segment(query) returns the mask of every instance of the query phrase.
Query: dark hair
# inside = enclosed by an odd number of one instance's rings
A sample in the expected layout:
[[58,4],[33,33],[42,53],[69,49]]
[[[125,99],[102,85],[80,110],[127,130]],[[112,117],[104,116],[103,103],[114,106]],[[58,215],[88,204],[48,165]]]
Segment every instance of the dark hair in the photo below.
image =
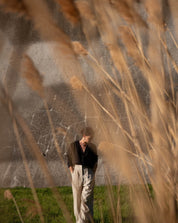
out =
[[94,136],[94,132],[92,128],[90,127],[84,127],[81,131],[82,136],[89,136],[93,137]]

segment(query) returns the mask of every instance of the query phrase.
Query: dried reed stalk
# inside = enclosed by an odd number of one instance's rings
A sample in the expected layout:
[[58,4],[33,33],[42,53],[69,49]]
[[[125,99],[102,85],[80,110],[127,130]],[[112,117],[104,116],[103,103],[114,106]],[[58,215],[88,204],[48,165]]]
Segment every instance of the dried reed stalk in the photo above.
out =
[[11,115],[13,110],[13,115],[19,126],[20,126],[24,133],[27,141],[41,167],[44,174],[48,182],[51,189],[54,194],[59,206],[60,207],[67,222],[72,222],[71,217],[64,202],[61,197],[55,185],[53,178],[52,178],[48,168],[46,162],[42,156],[41,155],[40,149],[37,144],[28,126],[25,121],[14,108],[12,102],[7,104],[7,102],[11,101],[8,95],[7,96],[7,91],[3,91],[4,93],[5,98],[3,97],[0,98],[1,102],[7,107]]
[[112,185],[110,181],[110,177],[108,172],[109,171],[105,170],[106,176],[107,185],[107,189],[109,200],[110,208],[111,210],[113,223],[117,223],[118,222],[117,215],[117,211],[115,210],[114,203],[115,199],[112,188]]
[[[130,154],[134,154],[132,155],[136,157],[141,161],[141,159],[144,163],[146,168],[148,164],[148,162],[150,167],[151,166],[153,165],[149,162],[144,159],[143,152],[141,149],[141,147],[138,139],[137,138],[137,134],[134,128],[134,125],[136,122],[135,118],[136,114],[131,108],[130,110],[130,104],[125,100],[121,97],[122,100],[125,106],[125,110],[127,115],[128,122],[130,131],[131,131],[131,137],[133,138],[134,144],[135,145],[137,149],[137,153],[139,153],[139,155],[137,155],[134,153],[130,152]],[[121,118],[118,113],[117,108],[111,95],[112,94],[108,94],[106,98],[105,99],[106,103],[110,102],[109,103],[111,108],[112,108],[113,112],[115,115],[116,119],[118,119],[118,122],[122,123],[121,122]],[[142,130],[140,134],[143,135],[144,139],[148,139],[144,133],[145,128],[147,129],[144,122],[143,121],[139,119],[138,122],[139,122],[139,126]],[[108,85],[108,90],[106,87],[106,93],[110,89]],[[147,144],[147,150],[149,150],[149,146]],[[121,128],[124,129],[124,127]],[[145,119],[144,120],[145,122]]]
[[174,36],[169,28],[168,29],[168,30],[172,40],[173,40],[174,44],[176,47],[177,48],[178,48],[178,44]]
[[[28,164],[28,162],[25,154],[24,149],[22,145],[19,132],[16,121],[13,115],[13,111],[11,109],[10,113],[12,114],[10,114],[12,118],[13,125],[14,131],[19,148],[21,153],[23,162],[25,167],[25,172],[26,170],[27,177],[29,181],[31,189],[32,189],[32,193],[34,198],[37,209],[37,213],[38,213],[40,217],[40,221],[43,222],[44,222],[44,219],[41,206],[39,202],[39,200],[34,186],[32,178]],[[11,102],[9,101],[9,106],[12,107],[12,105],[10,105]]]
[[164,40],[160,39],[160,41],[162,44],[166,52],[166,53],[169,57],[176,72],[178,73],[178,66],[175,61],[170,52],[167,46],[167,45]]
[[[108,46],[110,53],[116,67],[117,67],[118,71],[125,73],[129,77],[123,77],[125,88],[128,93],[129,97],[128,96],[129,100],[131,97],[131,103],[137,108],[137,112],[139,109],[139,114],[140,114],[145,117],[146,117],[146,114],[141,105],[141,103],[137,93],[137,91],[136,89],[129,70],[126,62],[120,50],[117,45],[114,34],[114,30],[112,31],[109,25],[108,19],[104,18],[104,14],[103,14],[99,12],[101,14],[102,20],[102,25],[105,28],[101,27],[101,33],[103,36],[104,41],[108,42],[113,42],[112,45],[110,43]],[[107,33],[102,30],[108,30],[108,32]],[[147,117],[145,120],[148,120]],[[113,34],[113,35],[111,34],[112,32]],[[149,123],[148,121],[146,122]]]
[[[138,103],[138,107],[140,107],[141,109],[140,102],[137,92],[135,88],[135,84],[134,84],[132,76],[127,65],[127,62],[122,53],[119,46],[118,47],[117,40],[113,27],[111,26],[111,22],[107,16],[104,16],[107,14],[106,9],[102,11],[99,11],[98,8],[104,8],[101,3],[100,1],[97,1],[95,8],[96,9],[99,16],[100,22],[102,22],[102,25],[100,25],[99,29],[104,42],[108,48],[112,59],[114,63],[116,68],[117,68],[121,75],[124,75],[122,78],[123,82],[123,87],[125,84],[125,87],[131,98],[137,103]],[[130,89],[134,89],[132,91],[132,94],[130,94]],[[126,74],[127,76],[128,77],[124,77]],[[102,12],[104,11],[105,13]],[[107,30],[108,32],[105,31]]]
[[29,219],[30,216],[30,219],[36,216],[37,214],[38,216],[38,212],[35,205],[34,206],[34,202],[32,201],[25,200],[25,201],[28,205],[26,215]]
[[[174,203],[175,197],[175,193],[173,189],[175,187],[175,183],[173,183],[172,178],[170,172],[175,171],[175,169],[172,165],[172,161],[176,159],[172,154],[169,142],[171,142],[170,138],[170,134],[167,129],[170,124],[170,120],[167,114],[167,107],[165,97],[165,78],[163,68],[163,63],[161,51],[162,48],[160,38],[163,34],[161,29],[161,20],[156,22],[156,19],[152,18],[153,22],[159,26],[154,25],[152,29],[150,29],[150,44],[148,54],[149,52],[149,62],[153,73],[150,73],[148,80],[150,88],[151,101],[152,117],[152,121],[154,128],[152,133],[153,141],[153,146],[155,149],[155,153],[153,157],[154,173],[155,177],[151,178],[151,182],[155,193],[155,204],[154,208],[157,210],[158,216],[158,220],[164,222],[170,221],[172,222],[176,222],[175,211],[176,209]],[[173,122],[176,122],[175,118]],[[164,192],[167,191],[167,193]]]
[[[52,132],[54,143],[55,146],[59,156],[62,162],[66,168],[67,168],[64,162],[64,160],[61,153],[61,148],[60,148],[58,143],[54,126],[52,120],[49,110],[48,105],[45,99],[45,93],[44,88],[42,82],[42,77],[38,70],[35,66],[32,60],[26,55],[25,55],[22,63],[22,67],[21,72],[23,77],[26,78],[27,82],[33,90],[35,90],[39,95],[42,98],[45,109],[46,110],[49,122]],[[68,174],[68,171],[67,172]]]
[[53,192],[58,203],[67,222],[72,222],[71,218],[66,206],[59,193],[52,178],[46,163],[44,159],[42,158],[40,150],[30,130],[27,125],[22,118],[22,117],[17,114],[16,113],[16,118],[19,124],[23,130],[26,136],[27,140],[39,163],[42,168],[44,174],[51,188],[52,192]]
[[[129,36],[125,32],[125,45],[129,51],[132,56],[136,58],[136,62],[141,66],[139,63],[143,63],[143,64],[142,71],[145,71],[145,75],[146,80],[149,84],[152,97],[153,105],[152,103],[153,112],[157,110],[159,113],[159,119],[156,115],[154,119],[158,119],[163,127],[161,129],[159,124],[157,130],[152,131],[155,124],[152,119],[152,128],[148,128],[149,132],[154,137],[158,144],[152,146],[155,147],[159,147],[158,151],[156,152],[158,157],[159,158],[163,159],[164,164],[160,166],[158,160],[154,161],[153,166],[154,170],[162,168],[171,167],[172,170],[170,160],[169,162],[170,152],[167,146],[167,139],[171,142],[169,134],[171,134],[165,129],[167,124],[169,127],[169,122],[166,117],[165,103],[163,95],[165,94],[164,79],[162,69],[156,69],[163,67],[161,56],[158,50],[153,48],[159,48],[160,42],[159,35],[155,36],[159,41],[151,41],[152,45],[151,48],[152,52],[151,61],[148,65],[148,59],[144,57],[144,55],[140,53],[140,46],[136,46],[135,38],[129,40]],[[150,200],[146,197],[142,196],[138,197],[138,203],[140,200],[140,204],[147,200],[146,204],[149,204],[144,206],[144,210],[142,214],[138,208],[138,212],[142,217],[140,222],[148,222],[152,219],[168,222],[169,216],[171,220],[175,221],[175,217],[172,211],[173,210],[171,202],[173,195],[169,193],[170,198],[170,203],[167,204],[171,209],[167,209],[170,215],[163,221],[164,217],[160,217],[156,215],[156,210],[160,212],[160,216],[163,216],[166,212],[165,206],[162,204],[167,200],[166,196],[158,197],[157,196],[159,207],[156,205],[152,208],[150,204]],[[171,184],[168,176],[164,176],[164,169],[162,173],[162,171],[155,172],[156,176],[160,176],[160,179],[157,184],[153,184],[155,188],[159,189],[159,185],[163,185],[160,195],[164,194],[164,191],[169,188],[173,188]],[[110,41],[112,42],[112,49],[109,49],[111,54],[112,52],[117,46],[116,40],[115,42],[113,37],[103,37],[106,44]],[[125,89],[129,90],[129,97],[133,92],[135,95],[137,89],[133,90],[129,87],[132,86],[132,80],[125,77],[127,82]],[[132,113],[130,110],[130,105],[125,104],[127,107],[128,119],[130,119],[130,125],[131,127],[136,123],[132,119]],[[118,70],[123,72],[127,70],[127,65],[123,66],[123,71],[121,65],[123,64],[121,59],[121,64],[117,66]],[[144,130],[144,123],[141,121],[139,115],[138,117],[139,126]],[[152,22],[161,25],[161,16],[158,22],[156,18],[152,18]],[[101,32],[104,36],[104,30],[111,30],[107,28],[110,26],[105,26]],[[151,35],[153,34],[152,32],[159,33],[161,26],[160,28],[152,30]],[[161,154],[161,149],[163,145],[165,148],[165,152]],[[140,145],[137,146],[138,154],[140,153]],[[135,97],[131,97],[134,99],[133,103],[135,103],[137,99]],[[172,122],[175,123],[175,118],[172,117]],[[146,213],[146,207],[149,207],[148,213]],[[169,184],[164,184],[165,180],[169,182]],[[113,63],[117,64],[116,58]],[[115,49],[115,58],[117,54],[117,52]],[[162,142],[159,145],[159,139]],[[158,165],[154,165],[156,161]],[[144,138],[148,141],[150,139]],[[118,55],[117,58],[121,58]],[[152,61],[156,58],[156,61]],[[146,67],[144,64],[146,61]],[[151,3],[150,4],[150,10],[151,8]],[[167,138],[162,137],[163,135]],[[106,20],[103,19],[102,22]],[[162,135],[163,131],[165,133]],[[175,135],[174,133],[171,135]],[[161,205],[163,206],[161,209]],[[113,163],[112,161],[109,162]]]
[[48,118],[51,130],[52,130],[52,134],[54,142],[55,147],[58,154],[62,162],[63,166],[63,167],[66,171],[68,177],[70,180],[70,176],[67,165],[66,164],[62,155],[62,151],[58,143],[58,142],[57,138],[56,133],[52,119],[52,118],[49,111],[48,105],[45,99],[43,99],[44,106],[47,113]]
[[[126,136],[133,142],[136,147],[137,147],[137,144],[135,144],[135,141],[129,133],[125,130],[121,124],[120,120],[113,116],[110,112],[110,111],[107,110],[98,100],[90,91],[77,77],[73,77],[71,80],[72,80],[72,85],[74,89],[81,90],[83,88],[90,96],[93,100],[100,108],[101,109],[102,109],[121,130],[125,136]],[[140,158],[143,159],[145,158]],[[146,160],[145,162],[147,162]]]
[[[150,129],[151,125],[151,124],[147,117],[143,111],[143,109],[136,105],[130,96],[124,91],[119,83],[115,80],[111,76],[103,67],[97,60],[97,59],[88,52],[87,52],[89,57],[90,57],[92,61],[91,61],[86,57],[84,58],[86,61],[93,69],[96,73],[97,74],[101,74],[103,77],[103,75],[111,81],[111,84],[108,80],[107,84],[110,90],[112,87],[112,91],[117,95],[117,97],[121,98],[124,103],[128,102],[130,107],[132,104],[132,106],[135,110],[135,111],[139,113],[139,114],[143,119],[143,120]],[[76,52],[77,54],[85,56],[86,55],[85,50],[83,54],[83,47],[80,43],[79,46],[79,50],[76,50]],[[112,86],[113,83],[115,87]],[[72,83],[72,87],[74,87]],[[78,41],[77,44],[78,46]],[[116,90],[115,88],[116,86]]]
[[[124,175],[128,180],[131,185],[131,191],[130,193],[135,213],[138,216],[137,221],[141,223],[160,222],[176,222],[177,200],[177,159],[178,155],[177,148],[177,118],[174,114],[174,108],[176,111],[176,103],[172,100],[173,108],[169,108],[169,116],[167,110],[168,107],[165,101],[165,96],[166,92],[162,53],[163,48],[166,55],[177,71],[177,66],[168,49],[165,41],[163,41],[162,18],[162,4],[161,0],[151,1],[145,0],[142,5],[147,11],[148,18],[146,22],[139,14],[134,7],[135,1],[98,0],[88,2],[80,0],[76,2],[77,7],[80,12],[84,26],[89,23],[91,32],[85,32],[90,48],[92,48],[92,36],[98,28],[102,39],[110,54],[114,65],[119,73],[121,84],[111,76],[93,56],[78,42],[71,44],[70,40],[61,30],[57,28],[45,4],[40,0],[38,4],[33,0],[32,2],[25,0],[36,28],[38,29],[43,39],[57,42],[55,51],[59,62],[61,54],[56,51],[64,52],[64,60],[66,68],[66,73],[70,72],[66,60],[68,55],[72,64],[71,58],[76,62],[76,55],[83,56],[97,74],[103,73],[104,87],[106,93],[110,88],[113,94],[105,98],[110,101],[104,106],[100,100],[96,98],[94,94],[81,79],[74,74],[81,68],[74,69],[71,73],[70,83],[73,89],[78,90],[80,94],[83,89],[91,97],[95,110],[95,114],[99,117],[96,122],[101,129],[106,142],[99,144],[99,150],[112,166],[118,171],[122,171]],[[149,87],[151,116],[146,112],[142,104],[128,64],[128,55],[134,59],[135,63],[141,71],[144,78]],[[124,105],[129,129],[129,131],[122,125],[114,99],[117,95]],[[25,133],[29,143],[35,152],[39,150],[28,127],[18,115],[15,116]],[[140,30],[135,31],[135,27],[149,27],[148,33],[150,42],[145,55],[141,42],[141,38]],[[153,176],[149,175],[155,194],[155,200],[151,199],[146,183],[148,183],[143,170],[146,169],[149,173],[148,165],[152,166]],[[134,156],[144,167],[139,168],[136,162],[134,168],[139,181],[142,184],[141,191],[137,191],[134,187],[133,177],[134,173],[131,163]],[[60,1],[62,12],[70,17],[73,9],[73,3],[67,5],[71,1]],[[114,131],[110,132],[111,126],[105,120],[105,114],[109,117],[119,130],[120,136],[117,138]],[[109,190],[113,219],[114,223],[118,221],[118,214],[111,202],[115,199],[112,195],[111,190]],[[54,184],[45,165],[39,156],[38,160],[41,164],[51,185]],[[141,140],[146,141],[146,147],[149,160],[146,159],[142,150]],[[118,43],[119,34],[121,34],[123,44],[128,54],[127,56]],[[45,106],[47,111],[54,138],[55,138],[55,132],[49,112],[47,104]],[[123,28],[123,20],[134,26]],[[176,0],[170,0],[171,7],[175,13],[174,5]],[[132,152],[131,147],[132,143],[135,148],[135,153]],[[91,18],[91,22],[85,23],[83,22]],[[60,205],[62,205],[60,197],[57,197]],[[139,133],[141,139],[137,138],[137,133]],[[48,30],[43,26],[47,23]],[[94,10],[94,14],[91,8],[91,2]],[[14,109],[9,105],[9,111]],[[172,89],[174,88],[174,84],[172,80]],[[37,158],[40,154],[36,152]],[[117,22],[113,21],[120,18]],[[152,152],[148,151],[152,148]],[[63,209],[67,216],[67,212]]]
[[8,189],[9,190],[5,190],[4,193],[4,198],[10,200],[12,199],[14,203],[19,217],[21,222],[24,223],[24,222],[21,215],[19,208],[15,199],[10,190]]

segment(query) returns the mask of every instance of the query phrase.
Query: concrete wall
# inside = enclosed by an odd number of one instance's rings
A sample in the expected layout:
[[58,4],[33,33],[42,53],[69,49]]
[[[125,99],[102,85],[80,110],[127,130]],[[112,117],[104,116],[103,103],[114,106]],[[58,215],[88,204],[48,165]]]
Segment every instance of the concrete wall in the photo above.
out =
[[[79,96],[78,100],[84,105],[82,110],[78,105],[75,96],[68,80],[60,69],[53,56],[51,50],[53,43],[40,38],[39,33],[35,30],[31,21],[10,13],[5,14],[1,9],[0,14],[0,36],[1,40],[0,45],[0,79],[2,84],[5,81],[10,96],[17,110],[26,121],[41,151],[41,157],[45,160],[56,185],[60,186],[65,185],[70,185],[70,178],[66,173],[66,166],[63,165],[56,151],[52,137],[52,134],[45,108],[43,102],[39,96],[27,86],[26,82],[20,75],[21,61],[24,53],[28,54],[33,60],[43,77],[47,103],[48,103],[51,116],[56,130],[59,130],[57,136],[63,159],[65,160],[65,154],[69,143],[75,139],[80,137],[78,131],[87,123],[94,123],[94,120],[98,118],[94,113],[91,113],[87,106],[89,99],[87,94]],[[14,133],[11,118],[6,107],[0,104],[0,187],[10,187],[21,186],[28,187],[29,184],[19,148]],[[82,29],[82,25],[74,26],[67,22],[56,6],[53,1],[47,1],[50,9],[59,27],[64,30],[70,38],[81,42],[86,46],[86,41]],[[25,135],[21,129],[20,134],[32,177],[36,187],[45,187],[49,185],[43,173],[42,168],[34,156],[28,144],[25,140]],[[92,88],[96,90],[96,94],[98,98],[103,96],[104,92],[100,78],[94,74],[85,62],[83,62],[83,71],[86,80]],[[99,36],[92,41],[99,58],[99,60],[108,71],[112,70],[112,64],[108,53]],[[131,63],[131,68],[132,72],[135,77],[136,85],[148,110],[150,105],[149,90],[143,79],[138,78],[138,72]],[[96,180],[96,184],[105,184],[105,178],[103,161],[100,156]],[[175,49],[173,41],[168,37],[168,44],[171,54],[177,63],[178,62],[177,49]],[[121,175],[111,170],[113,183],[117,183],[118,177],[120,182],[125,182]],[[173,70],[174,74],[174,82],[178,81],[175,71]],[[170,28],[174,33],[174,27],[169,19],[170,24]],[[95,130],[99,132],[99,126],[95,126]],[[178,25],[177,19],[173,21]],[[123,111],[123,122],[125,118]],[[89,47],[88,52],[92,51]]]

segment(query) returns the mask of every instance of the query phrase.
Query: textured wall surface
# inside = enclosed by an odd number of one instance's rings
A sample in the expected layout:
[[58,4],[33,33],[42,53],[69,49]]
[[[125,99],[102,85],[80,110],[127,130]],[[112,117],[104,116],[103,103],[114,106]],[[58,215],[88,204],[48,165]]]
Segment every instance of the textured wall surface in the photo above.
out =
[[[59,64],[59,59],[55,59],[54,53],[55,45],[54,41],[45,41],[34,27],[32,22],[21,17],[17,17],[16,14],[6,13],[0,10],[0,74],[1,86],[5,83],[15,108],[22,117],[24,118],[40,149],[41,156],[45,161],[54,180],[55,184],[59,186],[66,185],[70,185],[70,179],[66,167],[61,160],[54,145],[53,136],[45,107],[43,101],[36,92],[29,87],[24,79],[20,74],[21,70],[21,62],[24,54],[28,54],[31,58],[43,77],[43,82],[45,89],[45,97],[54,126],[58,143],[61,150],[61,155],[64,161],[67,148],[70,142],[80,138],[80,129],[87,124],[91,125],[95,128],[96,134],[94,141],[98,146],[99,143],[97,135],[100,133],[100,126],[95,125],[95,120],[99,119],[99,115],[90,110],[92,103],[90,103],[91,97],[87,94],[74,93],[67,75],[67,72],[73,72],[73,65],[61,52],[61,64]],[[12,122],[12,118],[9,113],[7,107],[1,104],[0,111],[0,187],[10,187],[21,186],[28,187],[29,185],[24,165],[17,141],[14,132]],[[82,29],[82,25],[72,26],[65,19],[53,1],[47,1],[50,10],[58,26],[74,41],[80,41],[83,45],[87,47],[87,43]],[[36,159],[28,143],[25,139],[24,131],[20,128],[18,128],[34,183],[36,187],[43,187],[50,186],[44,175],[42,168]],[[85,80],[100,101],[104,100],[106,92],[103,87],[100,75],[96,75],[86,62],[81,60],[82,67]],[[137,89],[148,111],[150,110],[150,99],[148,86],[135,67],[131,60],[129,68],[132,72]],[[99,61],[108,72],[112,71],[113,66],[108,52],[98,34],[92,41],[92,45],[95,49]],[[106,184],[106,179],[102,157],[99,155],[99,163],[96,178],[96,184]],[[177,49],[169,35],[167,37],[167,45],[174,60],[178,65],[178,58]],[[116,99],[116,104],[122,117],[122,121],[126,127],[127,122],[122,103]],[[121,183],[126,181],[121,175],[110,168],[113,183],[118,182],[118,176]],[[168,26],[173,33],[177,33],[174,27],[178,27],[178,18],[174,20],[174,26],[170,18],[166,18]],[[175,86],[178,86],[178,78],[174,69],[172,69]],[[143,42],[147,45],[147,34],[140,30],[143,34]],[[64,69],[69,66],[70,67],[64,75]],[[68,61],[64,67],[62,67],[64,61]],[[109,118],[106,117],[105,122],[110,122]],[[92,48],[88,48],[88,52],[92,52]]]

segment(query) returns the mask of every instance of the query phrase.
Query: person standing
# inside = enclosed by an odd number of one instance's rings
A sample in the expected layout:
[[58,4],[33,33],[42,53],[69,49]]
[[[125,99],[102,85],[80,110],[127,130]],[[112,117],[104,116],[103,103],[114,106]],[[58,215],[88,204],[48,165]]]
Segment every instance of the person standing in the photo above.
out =
[[98,158],[97,151],[96,147],[91,141],[94,135],[92,128],[86,127],[81,130],[82,135],[81,139],[71,143],[71,144],[67,152],[68,167],[71,173],[72,179],[73,204],[74,208],[74,214],[76,219],[76,223],[84,223],[93,222],[93,193],[95,181],[95,174],[97,167]]

